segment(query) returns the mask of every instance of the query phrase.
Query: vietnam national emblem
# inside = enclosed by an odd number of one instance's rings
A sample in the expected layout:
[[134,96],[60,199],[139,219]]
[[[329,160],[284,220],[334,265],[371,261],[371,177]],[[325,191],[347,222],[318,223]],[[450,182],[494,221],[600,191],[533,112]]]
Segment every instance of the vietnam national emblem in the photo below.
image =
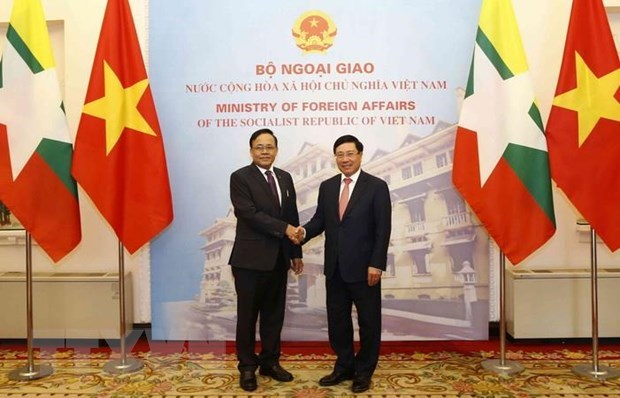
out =
[[332,46],[335,37],[337,33],[336,26],[328,15],[318,10],[313,10],[304,13],[296,20],[292,30],[292,34],[295,39],[296,45],[305,53],[323,53]]

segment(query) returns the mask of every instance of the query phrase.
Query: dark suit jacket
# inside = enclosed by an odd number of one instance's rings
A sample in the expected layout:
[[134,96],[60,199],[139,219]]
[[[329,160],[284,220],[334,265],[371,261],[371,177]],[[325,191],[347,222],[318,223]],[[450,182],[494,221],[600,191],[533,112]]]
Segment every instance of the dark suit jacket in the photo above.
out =
[[[230,259],[229,264],[236,267],[264,271],[270,271],[275,267],[279,251],[281,246],[285,260],[302,257],[300,246],[293,245],[285,235],[287,224],[295,226],[299,225],[299,221],[296,200],[296,193],[291,175],[283,170],[274,167],[274,173],[277,179],[281,192],[281,209],[274,197],[264,176],[255,164],[251,164],[232,173],[230,179],[230,193],[235,215],[237,219],[235,240]],[[287,269],[291,263],[286,263]]]
[[338,264],[344,282],[359,282],[367,280],[367,273],[369,265],[385,271],[391,230],[391,201],[388,187],[384,181],[365,172],[361,171],[352,193],[342,221],[340,221],[338,213],[341,178],[341,173],[321,183],[319,190],[317,209],[313,217],[304,227],[306,231],[306,241],[325,231],[324,265],[324,272],[327,278],[331,278]]

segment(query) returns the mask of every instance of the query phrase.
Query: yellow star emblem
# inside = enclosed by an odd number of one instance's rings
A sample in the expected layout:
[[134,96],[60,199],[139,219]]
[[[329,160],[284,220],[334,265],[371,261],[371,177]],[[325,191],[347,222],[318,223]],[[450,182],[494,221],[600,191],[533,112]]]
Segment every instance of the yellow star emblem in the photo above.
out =
[[601,117],[612,120],[620,121],[620,104],[614,97],[620,85],[620,69],[617,69],[599,78],[592,72],[579,53],[575,52],[577,87],[572,90],[559,95],[554,98],[553,105],[576,111],[578,114],[578,126],[579,146],[581,146],[589,136]]
[[109,154],[118,141],[125,128],[129,128],[148,135],[156,136],[156,134],[137,108],[139,102],[148,86],[148,78],[140,81],[129,87],[124,88],[118,77],[106,61],[104,61],[104,78],[105,96],[84,105],[83,113],[106,120],[106,154]]

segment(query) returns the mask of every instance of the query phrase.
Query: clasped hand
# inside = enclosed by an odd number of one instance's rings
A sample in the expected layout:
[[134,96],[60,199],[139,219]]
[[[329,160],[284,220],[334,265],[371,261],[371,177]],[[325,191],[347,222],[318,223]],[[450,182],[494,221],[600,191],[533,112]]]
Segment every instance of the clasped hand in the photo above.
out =
[[295,227],[291,225],[288,225],[286,230],[286,234],[289,239],[291,240],[291,242],[297,245],[301,244],[301,243],[304,239],[305,232],[302,226]]

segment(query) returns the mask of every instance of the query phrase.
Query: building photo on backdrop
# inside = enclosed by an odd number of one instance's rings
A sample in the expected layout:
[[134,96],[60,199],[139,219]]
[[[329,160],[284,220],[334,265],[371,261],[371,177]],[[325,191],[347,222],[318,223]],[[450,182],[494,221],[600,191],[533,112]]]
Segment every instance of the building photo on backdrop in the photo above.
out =
[[[365,145],[362,169],[387,181],[391,193],[393,225],[387,267],[382,283],[384,340],[437,339],[485,339],[488,331],[488,238],[450,182],[458,106],[464,92],[477,19],[476,1],[467,2],[470,6],[456,9],[447,2],[343,2],[315,10],[303,5],[283,2],[276,8],[248,2],[241,8],[217,2],[193,3],[192,12],[165,2],[152,1],[150,11],[150,49],[151,77],[160,108],[169,110],[161,116],[162,126],[176,132],[167,136],[167,154],[177,212],[175,224],[155,242],[152,251],[153,336],[166,339],[230,340],[234,338],[236,298],[229,259],[234,238],[236,221],[228,195],[228,177],[232,171],[251,162],[246,150],[249,134],[263,126],[272,129],[279,138],[276,166],[290,172],[294,180],[302,226],[315,212],[319,182],[338,173],[331,148],[334,138],[349,133],[358,136]],[[305,268],[302,275],[290,276],[283,338],[290,340],[326,340],[326,328],[323,241],[320,237],[303,246]],[[183,19],[195,29],[169,31],[171,22]],[[217,62],[204,62],[203,54],[217,54]],[[217,33],[223,31],[235,32],[225,41]],[[170,41],[184,43],[184,47],[169,46]],[[445,63],[447,53],[456,62]],[[193,181],[191,190],[182,181]]]

